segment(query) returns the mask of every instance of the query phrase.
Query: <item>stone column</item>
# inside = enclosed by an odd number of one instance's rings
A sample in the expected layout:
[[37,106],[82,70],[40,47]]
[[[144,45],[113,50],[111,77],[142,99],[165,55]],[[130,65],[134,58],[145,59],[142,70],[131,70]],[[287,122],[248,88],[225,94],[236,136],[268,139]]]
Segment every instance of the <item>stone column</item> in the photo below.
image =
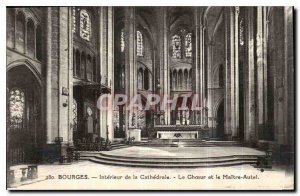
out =
[[72,109],[73,97],[70,97],[70,89],[73,88],[72,82],[70,82],[70,75],[72,76],[73,71],[69,69],[72,65],[72,52],[73,48],[72,39],[70,39],[70,34],[72,34],[71,21],[71,9],[67,7],[60,7],[59,10],[59,49],[58,47],[59,55],[59,59],[58,63],[59,68],[58,72],[59,90],[58,94],[59,98],[59,106],[58,104],[59,111],[58,116],[59,114],[59,120],[58,118],[59,124],[58,131],[59,135],[58,136],[63,138],[63,144],[67,144],[73,141],[73,138],[69,138],[69,132],[73,132],[73,128],[74,127],[70,126],[71,119],[73,115],[70,116],[70,112]]
[[200,103],[202,108],[203,108],[201,112],[200,111],[199,123],[201,124],[205,124],[207,123],[206,119],[208,119],[208,117],[205,109],[207,101],[205,95],[205,56],[205,32],[206,28],[202,23],[200,30],[200,75],[199,73],[200,77]]
[[68,144],[72,144],[73,139],[72,136],[73,127],[70,123],[72,119],[71,109],[73,100],[71,87],[73,88],[70,76],[73,73],[72,68],[72,52],[73,48],[72,44],[72,40],[70,36],[72,32],[70,17],[70,10],[66,7],[52,7],[47,9],[47,38],[46,45],[47,49],[46,72],[46,125],[47,139],[46,143],[50,146],[50,144],[54,144],[56,137],[60,137],[63,139],[62,144],[62,149],[61,154],[65,154],[65,150]]
[[59,18],[60,8],[54,7],[51,8],[48,8],[47,23],[47,52],[48,50],[47,57],[47,68],[46,75],[47,79],[46,84],[46,93],[47,97],[46,98],[47,110],[46,114],[47,122],[47,144],[54,144],[56,137],[60,137],[61,117],[60,110],[61,104],[61,84],[59,80],[60,76],[60,56],[61,58],[59,43],[60,37],[59,32],[60,34],[60,16]]
[[177,90],[179,85],[178,84],[178,69],[175,68],[176,72],[176,77],[175,84],[174,87],[175,85],[175,90]]
[[[160,51],[161,51],[161,61],[162,81],[161,79],[162,90],[161,94],[164,95],[170,95],[169,74],[169,66],[168,39],[168,35],[167,16],[167,8],[165,7],[163,7],[161,11],[162,11],[162,19],[160,37],[161,35],[162,41],[161,39],[162,46]],[[164,116],[165,124],[170,124],[170,109],[168,106],[164,112]]]
[[[16,28],[17,24],[17,13],[15,9],[14,11],[14,29],[13,33],[14,31],[13,38],[13,49],[16,49],[16,42],[17,44],[16,39],[16,34],[17,30],[16,32],[17,26]],[[48,19],[48,11],[47,14],[46,18]],[[49,25],[48,23],[47,25]]]
[[[136,65],[136,43],[135,36],[136,38],[135,16],[135,8],[133,7],[125,7],[125,28],[124,28],[125,46],[125,92],[128,100],[130,100],[135,96],[137,91],[136,78],[137,74]],[[125,125],[126,137],[127,139],[129,135],[129,129],[134,128],[136,127],[137,117],[134,111],[130,111],[126,110],[125,114]]]
[[[102,6],[100,7],[99,8],[98,16],[99,20],[99,30],[98,28],[99,36],[99,54],[98,58],[99,66],[99,72],[98,70],[99,76],[99,83],[102,84],[102,67],[106,64],[103,57],[103,44],[104,40],[103,29],[103,17],[104,7]],[[105,111],[99,110],[99,130],[97,130],[97,133],[99,137],[105,138],[105,130],[103,119],[103,112]],[[100,89],[100,96],[102,95],[102,91]]]
[[[157,49],[158,54],[157,61],[156,60],[157,66],[156,72],[157,70],[156,80],[159,81],[160,87],[157,91],[161,96],[164,95],[170,96],[170,92],[169,77],[170,77],[169,70],[169,66],[168,41],[168,37],[167,16],[167,11],[166,7],[159,7],[157,11],[158,11],[157,20],[158,18],[158,26],[157,41],[158,39],[157,45],[158,51]],[[170,122],[170,111],[167,109],[165,110],[159,106],[157,106],[157,111],[163,111],[164,115],[159,116],[161,117],[156,121],[160,124],[161,124],[163,118],[165,124],[169,124]]]
[[[105,85],[106,87],[107,75],[107,68],[108,58],[107,60],[108,54],[108,42],[107,38],[108,32],[107,24],[108,20],[107,19],[108,7],[101,7],[99,16],[100,24],[99,35],[100,33],[100,40],[99,44],[100,44],[99,48],[100,52],[100,70],[101,82],[100,80],[101,85]],[[100,135],[102,138],[106,138],[107,134],[107,111],[105,110],[100,110]],[[101,96],[105,93],[101,92]]]
[[239,126],[239,21],[239,11],[240,13],[239,7],[237,7],[235,8],[234,23],[234,64],[232,64],[234,67],[234,99],[235,101],[233,105],[234,105],[235,116],[234,121],[233,137],[238,136]]
[[107,27],[108,21],[107,15],[108,11],[108,7],[101,7],[101,13],[100,17],[102,20],[100,24],[102,24],[100,32],[101,32],[101,36],[100,34],[101,40],[101,49],[102,53],[101,55],[102,59],[101,74],[101,83],[106,85],[107,77],[107,52],[108,54],[107,47],[108,43],[107,41],[107,37],[108,25]]
[[284,132],[285,138],[282,143],[291,147],[295,146],[294,145],[294,134],[295,130],[294,121],[294,110],[295,112],[294,95],[295,91],[294,90],[294,54],[293,50],[294,46],[293,33],[293,7],[284,7],[284,33],[285,37],[284,42],[284,55],[285,59],[284,64],[284,109],[283,113],[284,114]]
[[267,69],[265,51],[266,46],[265,33],[264,35],[265,29],[265,8],[263,7],[257,7],[257,23],[256,42],[257,70],[257,112],[258,132],[258,136],[261,137],[265,134],[262,132],[267,131],[265,125],[266,119],[267,99],[266,94],[267,96],[267,79],[266,75]]
[[[113,11],[113,7],[108,7],[107,10],[107,68],[108,86],[110,87],[111,91],[111,95],[114,95],[114,20],[113,15],[114,17]],[[109,132],[108,136],[111,141],[114,137],[113,116],[114,112],[112,107],[109,111],[105,111],[107,112],[107,120],[108,132]]]
[[231,123],[231,68],[230,59],[231,55],[230,51],[231,37],[231,33],[230,20],[231,16],[230,11],[231,13],[231,8],[229,7],[225,9],[225,49],[225,60],[226,58],[225,67],[225,94],[224,92],[225,98],[225,136],[229,139],[231,135],[232,130]]
[[255,115],[256,117],[255,106],[255,62],[254,55],[255,57],[254,44],[255,40],[254,29],[254,18],[253,14],[254,12],[253,7],[249,7],[247,10],[247,15],[246,22],[247,30],[246,28],[247,36],[246,43],[247,47],[248,59],[246,71],[246,75],[245,73],[246,78],[245,95],[245,131],[244,138],[246,142],[251,142],[249,143],[255,142],[257,138],[256,132]]
[[[202,101],[202,94],[200,94],[200,86],[204,84],[201,81],[202,79],[200,67],[200,55],[201,57],[200,50],[200,44],[201,36],[200,31],[201,33],[200,26],[201,25],[200,18],[199,13],[200,13],[199,9],[201,8],[195,6],[194,11],[194,15],[195,27],[193,35],[194,41],[191,43],[196,43],[192,45],[193,49],[193,57],[192,76],[188,76],[192,78],[192,81],[189,81],[192,88],[192,94],[194,94],[198,96],[198,100],[197,107]],[[200,114],[196,111],[192,111],[192,114],[193,124],[197,124],[199,123],[194,120],[200,118],[196,115]]]
[[34,31],[34,56],[32,57],[36,60],[37,60],[37,56],[36,58],[37,54],[36,56],[37,50],[37,26],[35,26]]
[[257,58],[257,97],[258,105],[257,103],[258,117],[258,124],[261,125],[264,123],[264,107],[263,103],[264,98],[263,89],[263,56],[262,33],[263,33],[262,26],[262,7],[257,7],[257,31],[256,38],[257,48],[256,52]]
[[[110,93],[113,97],[114,93],[114,27],[113,18],[114,16],[113,11],[113,7],[100,7],[99,14],[98,19],[99,17],[99,51],[100,57],[99,55],[100,73],[101,78],[100,82],[101,84],[106,86],[110,89]],[[100,110],[99,115],[100,122],[99,123],[99,127],[100,129],[98,134],[100,137],[107,138],[107,130],[108,132],[108,139],[113,140],[114,136],[113,117],[113,107],[108,110]],[[105,98],[108,101],[112,101],[106,98]],[[102,91],[100,95],[103,95]]]
[[207,60],[208,58],[207,65],[207,72],[204,74],[207,74],[208,82],[207,86],[208,90],[207,104],[208,110],[208,127],[211,128],[211,135],[216,124],[214,119],[213,104],[212,106],[213,98],[213,86],[212,81],[213,77],[212,70],[212,65],[213,49],[214,45],[213,40],[212,41],[211,39],[207,45]]
[[234,140],[238,136],[239,120],[239,55],[238,57],[239,48],[238,43],[239,45],[238,32],[238,25],[239,7],[230,7],[229,18],[230,29],[229,30],[229,39],[228,46],[227,50],[229,50],[228,59],[229,59],[230,79],[230,108],[226,108],[226,109],[230,109],[230,113],[231,117],[230,122],[230,132],[232,133],[229,133]]
[[294,84],[295,80],[294,76],[294,65],[294,54],[293,47],[294,49],[293,28],[293,7],[279,7],[275,9],[272,8],[271,19],[270,23],[271,31],[274,32],[270,41],[273,47],[276,47],[277,50],[274,50],[273,54],[270,59],[270,63],[273,63],[275,66],[275,75],[274,82],[275,80],[274,88],[275,86],[274,95],[274,115],[275,137],[276,142],[282,147],[293,147],[289,149],[293,151],[294,143],[294,134],[295,130],[294,119],[295,121],[294,113],[295,109],[294,96],[295,91]]
[[47,21],[46,28],[47,28],[46,35],[46,44],[47,52],[46,59],[47,57],[46,64],[46,86],[45,84],[46,91],[45,95],[46,105],[46,130],[47,136],[46,143],[48,144],[52,143],[53,139],[52,128],[51,124],[52,122],[52,101],[51,97],[52,93],[52,62],[51,64],[52,49],[51,51],[52,45],[51,41],[52,39],[52,16],[51,18],[52,12],[52,7],[48,7],[47,10],[46,23]]
[[69,76],[68,74],[69,80],[68,88],[69,90],[69,101],[68,99],[69,107],[69,129],[68,140],[69,144],[73,145],[73,130],[74,124],[73,117],[74,119],[73,106],[73,68],[74,70],[73,66],[74,62],[72,61],[74,60],[73,55],[74,57],[73,50],[73,35],[72,28],[73,26],[72,7],[68,7],[68,28],[69,30],[68,35],[69,35],[68,40],[69,46],[68,55],[69,61],[68,59],[68,64]]
[[28,55],[26,54],[28,54],[28,49],[27,51],[28,45],[27,39],[28,37],[28,29],[27,28],[28,18],[24,18],[25,22],[24,20],[25,24],[23,25],[25,25],[24,34],[24,54]]
[[265,5],[263,8],[262,26],[263,28],[263,38],[262,42],[263,46],[263,68],[264,66],[263,74],[264,82],[263,86],[264,92],[264,117],[266,123],[268,120],[268,98],[267,100],[268,85],[269,85],[267,81],[268,70],[267,53],[268,34],[268,30],[267,25],[268,27],[267,14],[267,8]]

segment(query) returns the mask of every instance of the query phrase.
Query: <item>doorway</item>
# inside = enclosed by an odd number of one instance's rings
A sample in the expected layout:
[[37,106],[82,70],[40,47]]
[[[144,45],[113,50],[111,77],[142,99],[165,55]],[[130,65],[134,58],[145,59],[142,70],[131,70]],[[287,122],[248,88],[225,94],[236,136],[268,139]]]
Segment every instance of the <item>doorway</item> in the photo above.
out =
[[216,123],[216,133],[215,137],[221,139],[225,138],[224,137],[224,99],[219,105],[218,110],[217,108]]

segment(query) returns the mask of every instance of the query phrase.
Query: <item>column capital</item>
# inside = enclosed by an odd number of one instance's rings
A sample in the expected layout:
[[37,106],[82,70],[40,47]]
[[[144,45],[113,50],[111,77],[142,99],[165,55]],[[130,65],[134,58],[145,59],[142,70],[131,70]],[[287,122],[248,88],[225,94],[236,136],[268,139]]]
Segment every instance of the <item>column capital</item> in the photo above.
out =
[[239,6],[235,6],[235,12],[238,16],[240,12],[240,10]]

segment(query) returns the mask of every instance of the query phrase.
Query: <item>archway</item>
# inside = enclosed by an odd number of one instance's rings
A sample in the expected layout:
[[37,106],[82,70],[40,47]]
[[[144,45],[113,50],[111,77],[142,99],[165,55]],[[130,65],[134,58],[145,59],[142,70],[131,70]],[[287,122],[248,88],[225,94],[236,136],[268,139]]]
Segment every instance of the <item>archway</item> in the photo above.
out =
[[224,100],[222,100],[221,103],[220,103],[216,113],[216,130],[214,136],[215,138],[222,139],[224,136]]
[[144,90],[149,90],[149,73],[148,69],[145,69],[144,74]]
[[25,163],[32,163],[42,161],[42,153],[41,149],[45,141],[45,133],[42,132],[41,113],[41,88],[39,78],[35,77],[37,73],[33,73],[26,65],[18,65],[16,66],[12,66],[7,72],[7,152],[8,164],[11,165]]

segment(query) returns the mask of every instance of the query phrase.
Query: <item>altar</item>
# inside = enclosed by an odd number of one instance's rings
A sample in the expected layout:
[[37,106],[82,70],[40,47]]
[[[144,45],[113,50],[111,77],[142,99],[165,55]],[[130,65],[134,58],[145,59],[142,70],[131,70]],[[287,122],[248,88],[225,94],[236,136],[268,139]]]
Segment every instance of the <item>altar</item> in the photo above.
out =
[[155,128],[156,134],[156,138],[161,139],[200,139],[207,136],[206,135],[207,130],[202,126],[200,125],[157,125]]
[[157,138],[160,139],[197,139],[198,137],[198,131],[157,131]]

